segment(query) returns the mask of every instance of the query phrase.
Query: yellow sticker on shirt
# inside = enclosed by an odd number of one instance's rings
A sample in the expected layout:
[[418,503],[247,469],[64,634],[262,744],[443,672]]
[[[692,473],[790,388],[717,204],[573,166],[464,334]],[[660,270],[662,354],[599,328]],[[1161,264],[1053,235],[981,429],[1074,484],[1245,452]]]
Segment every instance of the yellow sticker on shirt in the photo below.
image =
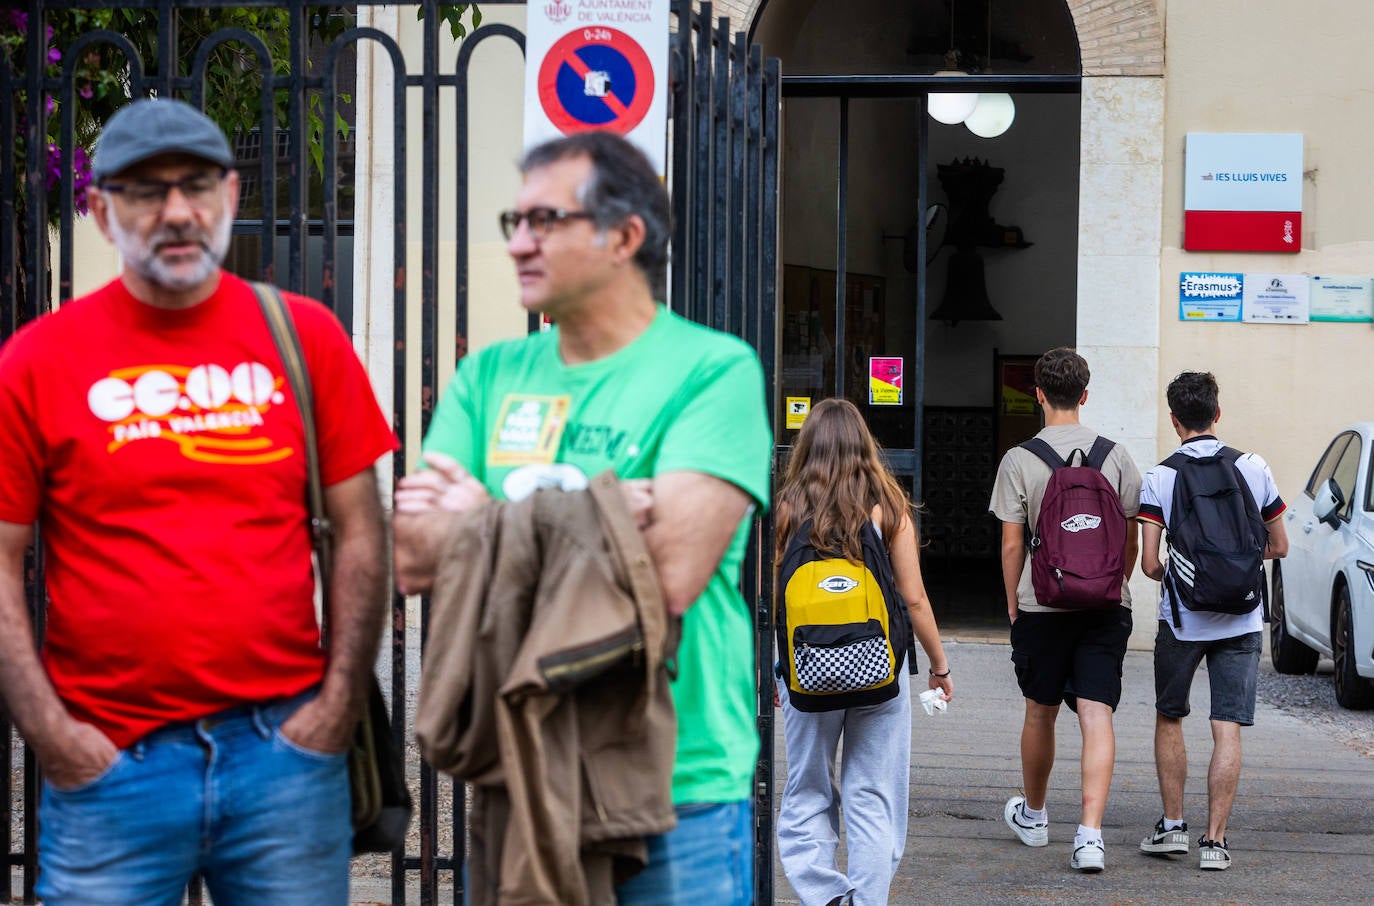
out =
[[567,421],[570,397],[521,394],[506,394],[499,411],[487,458],[489,465],[507,466],[553,463],[558,452]]

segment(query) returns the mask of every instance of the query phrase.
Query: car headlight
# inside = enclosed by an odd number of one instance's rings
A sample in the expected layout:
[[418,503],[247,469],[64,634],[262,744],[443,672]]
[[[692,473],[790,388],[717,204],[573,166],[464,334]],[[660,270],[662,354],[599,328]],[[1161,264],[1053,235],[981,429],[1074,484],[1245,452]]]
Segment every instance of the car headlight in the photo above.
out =
[[1356,564],[1364,573],[1366,578],[1370,585],[1372,591],[1374,591],[1374,563],[1367,562],[1362,560],[1357,560]]

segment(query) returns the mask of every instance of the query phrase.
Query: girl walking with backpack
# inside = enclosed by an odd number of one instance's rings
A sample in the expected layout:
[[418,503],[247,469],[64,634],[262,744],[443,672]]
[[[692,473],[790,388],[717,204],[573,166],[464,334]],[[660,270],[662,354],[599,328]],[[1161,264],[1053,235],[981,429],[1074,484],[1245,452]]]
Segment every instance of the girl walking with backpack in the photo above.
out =
[[[911,636],[920,643],[930,663],[928,685],[945,702],[953,693],[950,670],[922,580],[912,503],[879,457],[878,448],[858,409],[845,399],[825,399],[813,407],[797,437],[775,503],[779,663],[775,671],[777,696],[783,715],[788,773],[778,820],[778,848],[784,871],[803,906],[880,906],[887,903],[890,884],[904,849],[907,826],[912,704],[908,673],[917,671]],[[844,872],[835,863],[842,804],[848,857]],[[836,785],[837,748],[843,736],[844,752]]]

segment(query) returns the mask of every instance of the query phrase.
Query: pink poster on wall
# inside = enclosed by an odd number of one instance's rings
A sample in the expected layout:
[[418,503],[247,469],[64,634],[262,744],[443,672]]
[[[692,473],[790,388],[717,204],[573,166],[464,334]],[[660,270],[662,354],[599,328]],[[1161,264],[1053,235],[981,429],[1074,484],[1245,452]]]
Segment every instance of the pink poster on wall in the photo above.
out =
[[901,405],[902,398],[903,357],[870,357],[870,405]]

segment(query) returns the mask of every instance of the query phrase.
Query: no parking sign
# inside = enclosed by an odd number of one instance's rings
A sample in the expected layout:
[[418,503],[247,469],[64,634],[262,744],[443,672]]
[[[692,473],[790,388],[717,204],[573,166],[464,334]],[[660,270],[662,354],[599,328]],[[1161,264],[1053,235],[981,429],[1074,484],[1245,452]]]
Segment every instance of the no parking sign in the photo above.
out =
[[661,176],[665,174],[669,0],[535,0],[527,6],[526,73],[524,144],[526,148],[563,135],[598,129],[620,133],[643,149]]

